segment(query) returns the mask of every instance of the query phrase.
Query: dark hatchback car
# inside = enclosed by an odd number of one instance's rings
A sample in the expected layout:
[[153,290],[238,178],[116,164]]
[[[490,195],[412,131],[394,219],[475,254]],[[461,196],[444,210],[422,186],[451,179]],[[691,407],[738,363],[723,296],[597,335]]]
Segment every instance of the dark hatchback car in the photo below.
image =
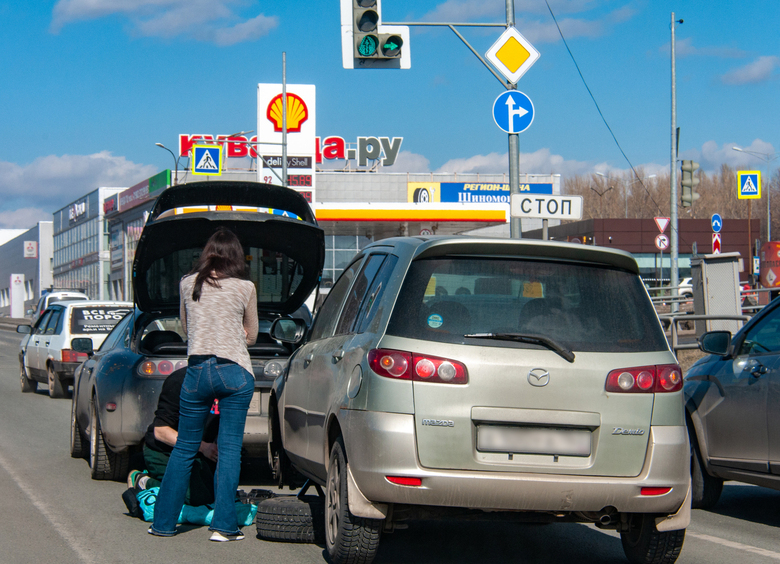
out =
[[686,416],[691,440],[692,506],[705,509],[715,506],[720,496],[724,480],[735,480],[780,490],[780,300],[775,299],[733,336],[728,331],[713,331],[703,334],[699,340],[701,349],[710,354],[693,365],[685,377]]
[[[276,319],[293,317],[311,321],[304,303],[319,281],[324,261],[324,235],[304,198],[294,190],[260,183],[213,181],[173,186],[161,194],[155,203],[138,244],[132,271],[137,308],[116,326],[96,352],[75,373],[71,421],[71,456],[88,457],[93,479],[125,479],[131,452],[139,446],[156,408],[157,399],[164,379],[187,362],[187,346],[179,315],[179,280],[191,270],[207,240],[219,226],[233,229],[244,246],[250,280],[256,285],[260,326],[257,343],[249,347],[255,378],[255,391],[248,415],[243,443],[250,455],[265,454],[268,434],[267,409],[271,382],[283,371],[293,348],[270,337],[270,328]],[[92,353],[89,338],[81,341],[82,349]]]

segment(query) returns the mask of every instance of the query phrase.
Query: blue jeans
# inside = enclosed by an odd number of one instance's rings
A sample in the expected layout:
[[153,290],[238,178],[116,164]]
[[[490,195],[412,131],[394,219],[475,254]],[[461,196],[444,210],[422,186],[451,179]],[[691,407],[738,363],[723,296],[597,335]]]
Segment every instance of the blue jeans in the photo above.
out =
[[220,417],[217,443],[218,451],[217,469],[215,476],[215,509],[210,529],[229,535],[239,533],[235,504],[235,498],[239,480],[242,444],[246,417],[254,389],[254,377],[238,364],[212,356],[192,355],[189,359],[187,372],[182,387],[180,399],[180,414],[177,441],[168,464],[156,502],[152,529],[155,534],[166,536],[175,535],[175,528],[190,480],[192,464],[201,444],[205,422],[214,398],[218,398]]

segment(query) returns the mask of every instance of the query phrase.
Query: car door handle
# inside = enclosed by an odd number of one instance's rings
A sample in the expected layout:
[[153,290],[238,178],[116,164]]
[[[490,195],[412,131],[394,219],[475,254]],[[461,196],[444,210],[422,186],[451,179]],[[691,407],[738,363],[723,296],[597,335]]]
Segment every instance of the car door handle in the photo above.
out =
[[756,378],[759,378],[768,372],[768,368],[767,367],[760,364],[757,364],[751,368],[751,375]]
[[344,356],[345,353],[344,350],[338,350],[332,354],[332,358],[334,362],[334,363],[338,363]]
[[314,355],[310,353],[304,357],[304,368],[307,368],[313,360],[314,359]]

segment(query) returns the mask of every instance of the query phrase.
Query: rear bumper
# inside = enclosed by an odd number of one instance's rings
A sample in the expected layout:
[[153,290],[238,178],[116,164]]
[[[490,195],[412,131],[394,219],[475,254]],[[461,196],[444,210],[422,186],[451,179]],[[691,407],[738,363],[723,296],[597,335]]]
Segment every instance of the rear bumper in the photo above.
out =
[[62,383],[73,383],[75,369],[82,363],[78,362],[65,362],[53,360],[51,362],[55,373],[58,375]]
[[[341,415],[349,465],[357,487],[369,502],[382,504],[391,503],[511,511],[548,511],[555,512],[598,511],[611,506],[620,512],[669,514],[677,512],[682,506],[689,488],[689,448],[685,426],[651,427],[645,462],[639,476],[626,478],[543,473],[527,473],[500,471],[460,471],[423,468],[418,462],[413,415],[342,410]],[[386,479],[387,475],[421,477],[423,485],[415,487],[394,485]],[[670,493],[654,496],[640,495],[641,487],[672,487]]]

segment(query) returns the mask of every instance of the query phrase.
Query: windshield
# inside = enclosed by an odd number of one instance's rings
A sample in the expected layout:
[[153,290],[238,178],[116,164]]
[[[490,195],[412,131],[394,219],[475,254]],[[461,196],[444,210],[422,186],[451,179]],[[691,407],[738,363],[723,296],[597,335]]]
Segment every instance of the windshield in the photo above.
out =
[[411,265],[388,326],[387,334],[442,342],[465,343],[483,346],[530,346],[526,343],[500,340],[468,339],[463,335],[485,333],[515,333],[544,336],[573,351],[602,352],[667,351],[668,345],[638,275],[598,265],[519,259],[460,257],[416,260]]
[[[282,253],[255,247],[245,247],[249,279],[255,284],[259,306],[284,302],[297,290],[304,278],[303,267],[292,258]],[[202,246],[175,251],[154,261],[146,273],[146,285],[149,297],[156,301],[179,304],[179,280],[193,269],[202,251]]]

